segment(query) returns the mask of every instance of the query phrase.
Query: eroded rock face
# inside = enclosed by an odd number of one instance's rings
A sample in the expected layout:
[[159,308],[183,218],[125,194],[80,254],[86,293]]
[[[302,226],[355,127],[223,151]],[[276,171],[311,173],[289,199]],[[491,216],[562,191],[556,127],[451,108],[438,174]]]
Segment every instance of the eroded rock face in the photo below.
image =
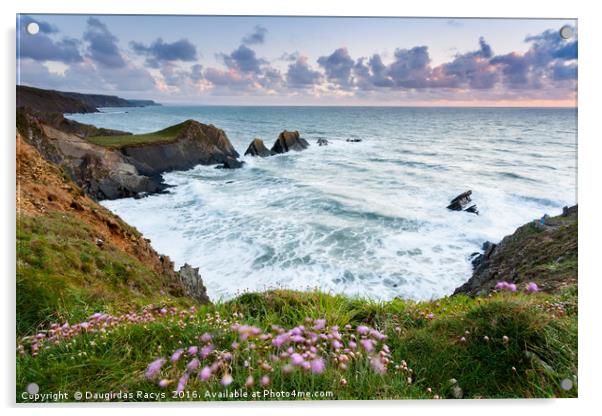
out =
[[244,154],[246,157],[247,155],[252,156],[267,157],[272,155],[272,153],[265,145],[262,139],[256,137],[249,145],[247,149]]
[[187,120],[183,125],[178,134],[171,140],[161,143],[151,143],[139,145],[129,145],[121,147],[121,152],[128,157],[141,174],[152,176],[174,170],[187,170],[199,164],[206,165],[222,164],[230,157],[235,159],[239,156],[224,131],[212,125],[206,125],[193,120]]
[[27,114],[22,114],[18,129],[25,141],[35,147],[45,159],[62,167],[67,174],[89,195],[98,200],[137,196],[141,194],[160,192],[166,188],[159,177],[142,175],[126,156],[115,150],[96,145],[74,134],[64,132],[42,122],[35,117]]
[[305,139],[301,138],[298,131],[289,132],[291,131],[282,131],[273,146],[270,152],[277,154],[286,153],[292,150],[296,151],[300,151],[304,150],[309,147],[309,143]]
[[489,242],[483,244],[483,254],[474,254],[472,262],[474,269],[472,276],[466,283],[456,289],[454,294],[482,295],[492,292],[499,281],[506,281],[514,283],[519,287],[523,287],[530,282],[535,282],[541,290],[552,291],[573,284],[577,282],[578,230],[578,217],[577,206],[563,209],[563,214],[555,217],[548,217],[545,225],[541,226],[538,219],[521,226],[511,235],[504,237],[501,242],[496,244]]
[[208,303],[210,302],[198,268],[194,268],[186,263],[178,272],[181,282],[185,289],[186,294],[201,303]]

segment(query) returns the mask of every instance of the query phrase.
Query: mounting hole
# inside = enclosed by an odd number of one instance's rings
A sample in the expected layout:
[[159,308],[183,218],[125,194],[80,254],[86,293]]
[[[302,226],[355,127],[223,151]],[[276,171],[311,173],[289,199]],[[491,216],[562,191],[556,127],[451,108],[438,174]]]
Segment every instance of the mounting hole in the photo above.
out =
[[31,35],[35,35],[38,33],[39,33],[40,28],[38,23],[34,22],[29,22],[26,27],[27,33],[29,33]]
[[561,38],[566,40],[572,38],[574,33],[573,34],[573,29],[571,26],[567,25],[566,25],[561,28],[559,33]]

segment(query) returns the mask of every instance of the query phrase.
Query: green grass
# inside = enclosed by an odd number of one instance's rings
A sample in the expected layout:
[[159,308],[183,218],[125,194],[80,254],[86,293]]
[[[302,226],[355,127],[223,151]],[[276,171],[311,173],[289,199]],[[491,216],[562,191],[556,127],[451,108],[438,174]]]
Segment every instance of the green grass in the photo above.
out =
[[[203,306],[189,318],[166,317],[148,324],[127,324],[103,334],[85,334],[45,349],[36,358],[26,353],[17,355],[17,400],[22,401],[20,394],[31,381],[39,384],[42,391],[140,391],[167,395],[161,400],[173,400],[170,393],[174,388],[162,389],[142,376],[148,364],[159,357],[167,357],[177,348],[198,344],[196,337],[206,332],[213,333],[216,350],[230,350],[236,335],[225,329],[235,320],[268,330],[274,324],[289,328],[304,323],[306,317],[326,318],[328,325],[365,324],[378,329],[387,335],[393,361],[397,363],[404,359],[412,370],[412,383],[407,383],[407,374],[390,370],[384,375],[376,374],[365,359],[356,360],[346,371],[329,365],[323,374],[299,373],[284,375],[280,364],[274,365],[270,386],[273,391],[327,391],[333,394],[325,399],[384,399],[452,397],[454,388],[460,387],[464,398],[570,397],[577,396],[576,380],[574,388],[566,392],[560,388],[561,379],[573,379],[577,372],[577,292],[574,286],[555,295],[541,293],[533,295],[504,293],[485,298],[452,297],[430,302],[417,303],[398,300],[383,303],[315,292],[274,291],[244,294],[229,302]],[[269,353],[258,350],[235,353],[232,365],[233,382],[228,390],[254,391],[243,386],[248,372],[242,365],[244,358],[256,362]],[[206,400],[205,392],[226,392],[217,381],[201,382],[192,376],[184,400]],[[174,370],[166,369],[162,377],[178,378]],[[341,377],[349,381],[345,387],[340,384]],[[226,323],[215,321],[216,313]],[[426,319],[429,313],[434,313],[434,319]]]
[[186,122],[183,122],[158,131],[141,134],[110,136],[100,136],[88,137],[87,140],[95,144],[112,148],[119,148],[125,146],[131,146],[161,143],[168,143],[174,141],[184,126]]
[[[96,311],[116,312],[139,308],[144,305],[169,298],[169,286],[166,281],[135,258],[108,244],[98,248],[95,242],[99,236],[86,224],[72,215],[64,213],[56,213],[43,216],[19,215],[17,223],[17,273],[16,277],[17,335],[29,335],[50,322],[81,321]],[[190,304],[189,300],[182,298],[176,302]]]

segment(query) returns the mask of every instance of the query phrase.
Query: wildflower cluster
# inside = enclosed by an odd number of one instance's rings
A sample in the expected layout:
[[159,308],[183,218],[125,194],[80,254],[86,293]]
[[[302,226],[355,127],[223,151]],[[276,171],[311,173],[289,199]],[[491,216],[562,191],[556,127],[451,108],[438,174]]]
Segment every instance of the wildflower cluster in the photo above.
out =
[[339,372],[339,385],[348,385],[343,373],[353,365],[367,365],[377,374],[385,374],[391,368],[406,375],[408,383],[411,383],[413,372],[404,361],[397,363],[392,362],[390,349],[386,343],[387,336],[376,329],[363,325],[355,327],[346,324],[343,328],[336,325],[328,326],[325,319],[306,319],[304,324],[288,329],[273,324],[268,330],[239,322],[240,315],[235,312],[232,320],[224,319],[217,314],[207,315],[206,320],[214,323],[212,332],[202,334],[196,338],[198,344],[176,349],[170,357],[160,357],[148,365],[145,377],[158,383],[161,388],[174,385],[177,392],[183,391],[189,383],[218,382],[227,387],[236,379],[247,388],[257,385],[264,387],[271,384],[274,376],[284,377],[297,373],[311,375],[320,375],[328,369]]
[[84,333],[104,333],[119,326],[126,324],[143,324],[155,321],[156,319],[167,316],[174,316],[184,319],[197,311],[194,306],[186,310],[180,310],[175,307],[159,307],[152,305],[148,305],[142,309],[140,313],[131,312],[117,316],[105,313],[95,313],[89,317],[86,321],[74,324],[70,324],[66,322],[62,324],[55,323],[51,324],[48,330],[40,331],[36,335],[32,336],[23,337],[20,341],[17,348],[20,353],[24,354],[27,348],[33,357],[37,356],[43,347],[47,348],[51,345],[57,345],[62,341],[67,341],[76,337]]
[[[519,289],[515,283],[510,283],[506,281],[499,281],[495,286],[495,290],[504,291],[515,292]],[[539,291],[539,288],[537,284],[533,282],[529,282],[525,288],[525,293],[535,293]]]

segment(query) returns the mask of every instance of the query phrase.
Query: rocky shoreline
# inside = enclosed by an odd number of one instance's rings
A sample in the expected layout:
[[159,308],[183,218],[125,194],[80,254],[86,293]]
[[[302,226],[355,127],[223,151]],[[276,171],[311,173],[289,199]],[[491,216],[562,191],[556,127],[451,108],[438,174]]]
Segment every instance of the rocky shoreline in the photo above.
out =
[[[65,95],[57,99],[56,92],[36,90],[34,97],[45,97],[33,107],[19,106],[17,110],[17,133],[47,161],[60,167],[87,195],[96,200],[138,197],[166,191],[161,175],[168,171],[189,169],[197,165],[215,165],[219,168],[234,169],[242,167],[244,162],[238,160],[239,155],[223,130],[191,119],[151,135],[159,135],[161,140],[136,141],[137,135],[121,131],[99,128],[66,119],[61,112],[77,110],[84,112],[93,111],[87,102],[77,101],[78,94]],[[483,253],[472,253],[471,258],[474,268],[473,276],[463,285],[455,290],[454,294],[482,295],[493,291],[498,280],[505,280],[521,284],[526,278],[536,282],[545,290],[554,290],[568,281],[576,281],[577,277],[567,262],[574,262],[576,271],[577,242],[576,238],[577,206],[566,209],[560,217],[543,219],[523,226],[497,244],[486,242],[483,246]],[[268,157],[293,151],[303,151],[311,145],[297,131],[283,130],[269,150],[260,138],[253,139],[243,155],[254,157]],[[196,299],[205,299],[207,294],[197,270],[187,265],[180,271],[187,291]],[[446,209],[479,215],[476,204],[471,204],[472,190],[467,190],[451,200]],[[125,143],[112,146],[97,144],[112,137],[125,138]],[[564,268],[567,273],[546,273],[553,278],[541,279],[546,267],[553,269]],[[317,142],[318,146],[328,146],[328,141],[321,137]],[[158,134],[169,130],[171,135],[163,137]],[[30,102],[34,99],[29,96],[22,102]],[[347,142],[357,142],[361,139],[348,139]],[[545,252],[540,252],[539,246],[547,248]],[[82,204],[76,203],[74,210]]]

